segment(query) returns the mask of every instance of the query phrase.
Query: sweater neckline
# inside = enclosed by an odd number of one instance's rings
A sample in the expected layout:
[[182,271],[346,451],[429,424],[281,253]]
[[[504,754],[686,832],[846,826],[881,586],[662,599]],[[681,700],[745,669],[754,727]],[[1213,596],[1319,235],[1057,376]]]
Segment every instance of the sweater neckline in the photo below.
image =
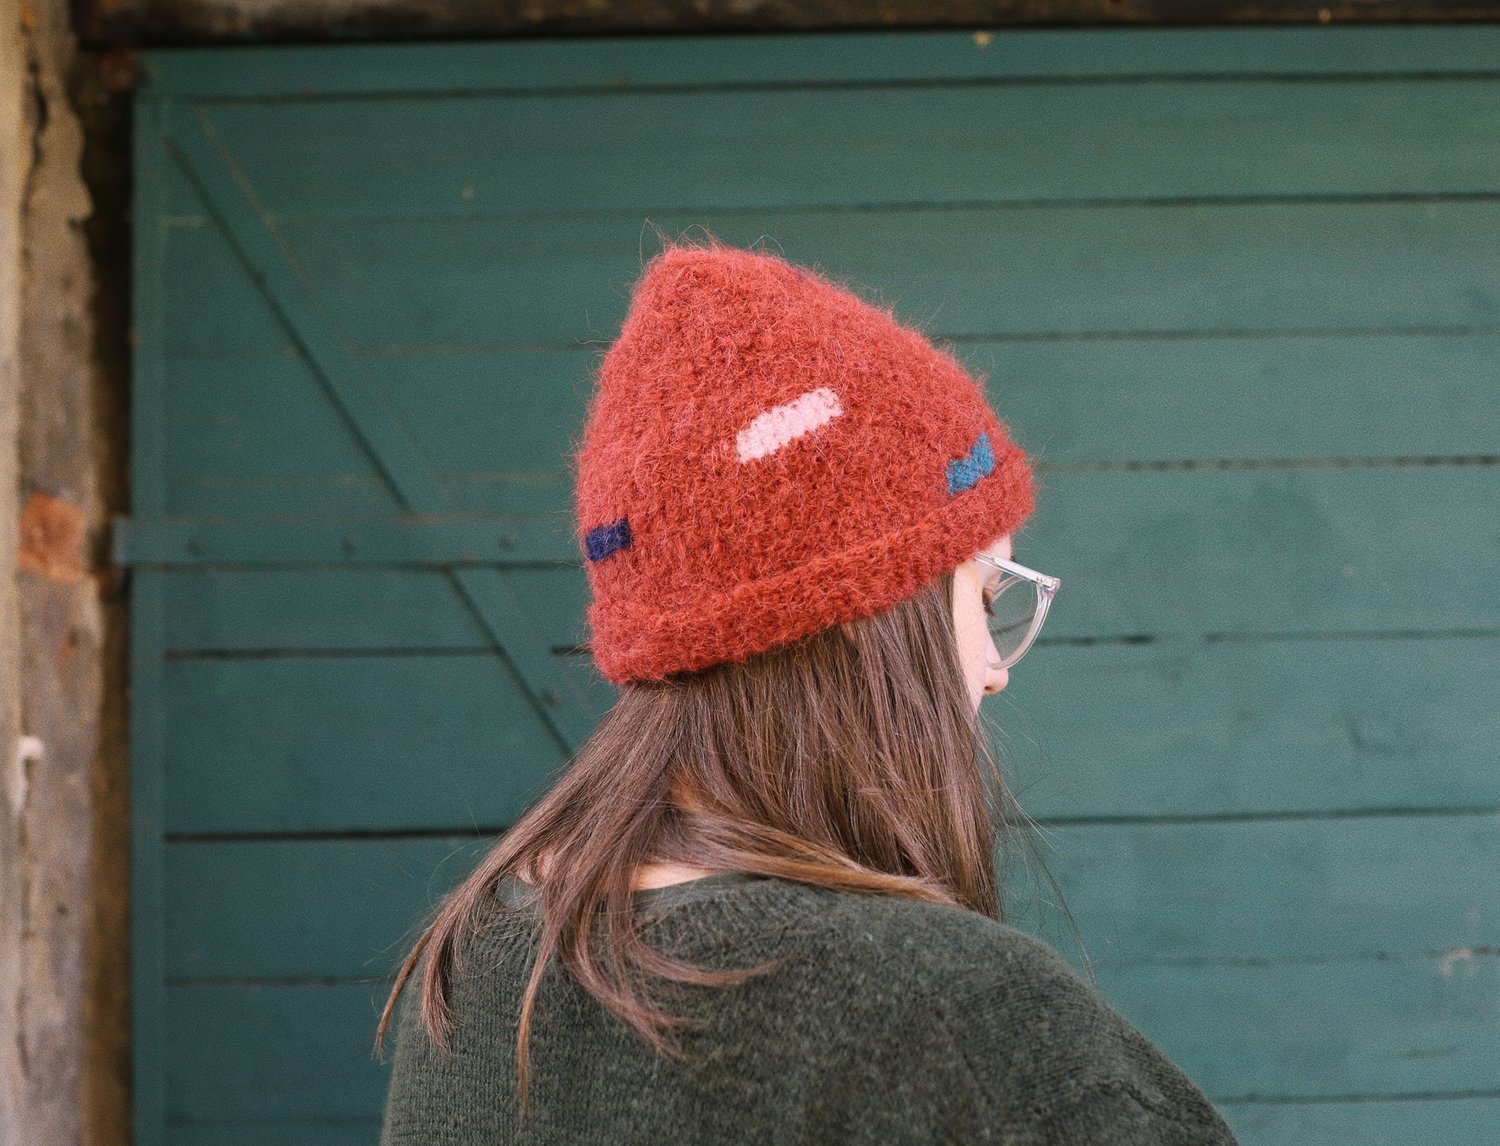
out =
[[[709,898],[725,890],[767,878],[742,871],[725,870],[664,886],[637,890],[632,893],[632,899],[637,908],[656,911]],[[532,906],[536,900],[536,887],[514,876],[507,876],[497,887],[496,896],[505,906],[514,908]]]

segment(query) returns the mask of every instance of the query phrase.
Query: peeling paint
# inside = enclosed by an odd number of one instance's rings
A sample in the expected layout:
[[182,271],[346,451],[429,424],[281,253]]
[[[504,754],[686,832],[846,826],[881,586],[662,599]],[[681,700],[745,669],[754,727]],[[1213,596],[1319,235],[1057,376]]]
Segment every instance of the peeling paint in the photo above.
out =
[[1475,955],[1474,949],[1467,947],[1463,947],[1446,952],[1439,962],[1439,973],[1445,978],[1452,978],[1455,965],[1462,963],[1471,963]]
[[83,581],[89,573],[86,551],[88,528],[85,511],[74,502],[36,491],[27,500],[21,512],[19,562],[20,568],[59,584],[71,585]]
[[30,798],[31,776],[35,766],[41,764],[44,758],[44,744],[40,738],[29,735],[21,735],[17,741],[13,764],[13,785],[11,793],[12,815],[18,819],[23,816]]

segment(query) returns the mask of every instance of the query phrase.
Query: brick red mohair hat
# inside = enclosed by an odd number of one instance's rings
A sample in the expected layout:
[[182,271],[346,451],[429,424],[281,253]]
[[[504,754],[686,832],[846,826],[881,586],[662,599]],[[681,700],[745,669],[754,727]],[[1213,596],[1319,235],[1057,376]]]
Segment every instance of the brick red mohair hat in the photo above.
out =
[[877,613],[912,595],[1022,523],[1035,504],[1030,465],[985,400],[981,386],[954,358],[849,291],[780,258],[711,242],[703,246],[670,245],[645,266],[618,338],[604,356],[576,459],[578,527],[593,599],[588,611],[592,653],[604,678],[621,685],[739,660],[845,621]]

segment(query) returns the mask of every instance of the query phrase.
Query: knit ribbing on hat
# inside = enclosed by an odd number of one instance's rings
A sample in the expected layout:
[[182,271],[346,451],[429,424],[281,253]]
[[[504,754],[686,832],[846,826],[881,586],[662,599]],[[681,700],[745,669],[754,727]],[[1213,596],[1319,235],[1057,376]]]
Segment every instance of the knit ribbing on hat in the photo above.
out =
[[707,246],[670,246],[645,267],[619,336],[603,358],[577,456],[576,510],[593,600],[588,611],[591,651],[602,674],[617,685],[737,661],[845,621],[875,614],[913,594],[1026,520],[1035,502],[1030,465],[986,401],[981,386],[951,355],[841,286],[781,258],[713,243]]

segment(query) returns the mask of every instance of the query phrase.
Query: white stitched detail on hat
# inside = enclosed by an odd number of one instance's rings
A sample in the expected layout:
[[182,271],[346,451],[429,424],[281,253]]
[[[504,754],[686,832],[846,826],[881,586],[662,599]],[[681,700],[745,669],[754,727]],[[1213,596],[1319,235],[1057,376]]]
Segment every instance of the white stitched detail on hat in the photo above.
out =
[[809,391],[789,402],[771,408],[760,413],[737,436],[739,462],[745,463],[765,456],[829,422],[843,413],[837,394],[826,386]]

